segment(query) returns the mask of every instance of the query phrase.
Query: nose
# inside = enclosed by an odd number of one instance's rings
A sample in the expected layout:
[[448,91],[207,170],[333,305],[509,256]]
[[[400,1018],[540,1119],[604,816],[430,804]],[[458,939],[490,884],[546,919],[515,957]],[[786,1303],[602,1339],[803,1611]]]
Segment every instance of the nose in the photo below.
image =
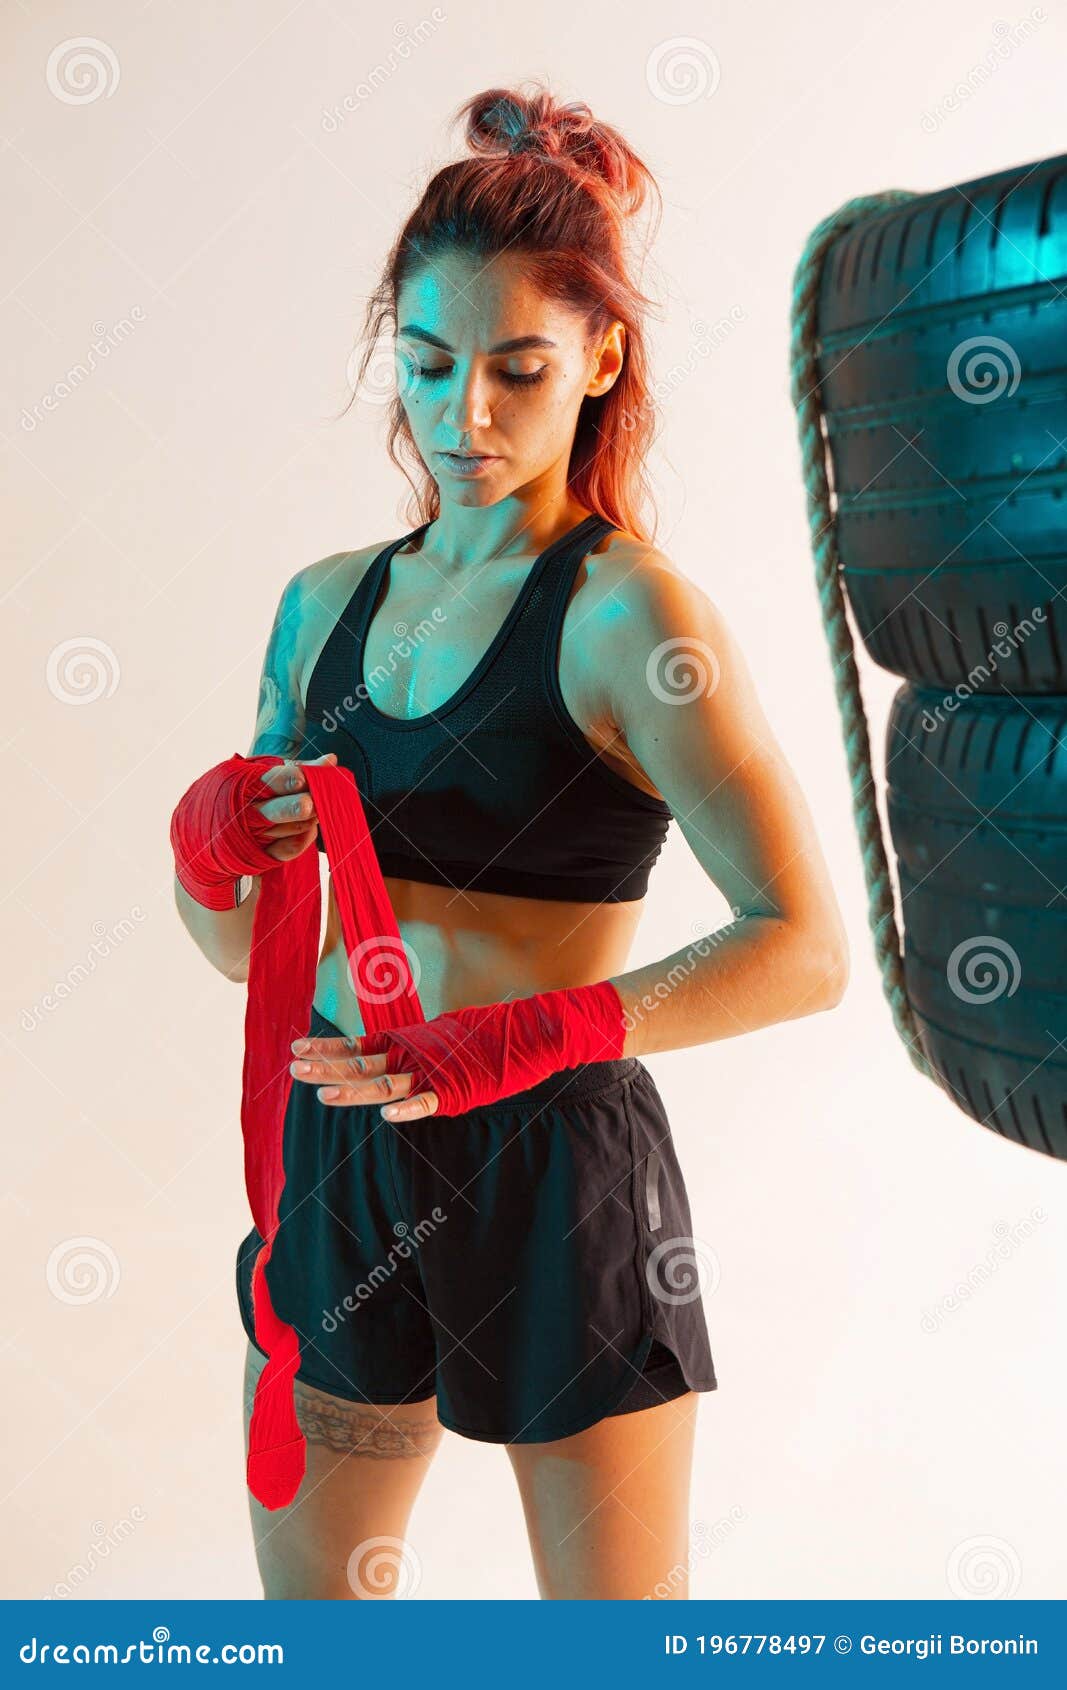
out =
[[471,365],[464,377],[457,363],[449,386],[451,391],[445,414],[445,425],[459,437],[466,436],[491,425],[493,418],[488,396],[487,384]]

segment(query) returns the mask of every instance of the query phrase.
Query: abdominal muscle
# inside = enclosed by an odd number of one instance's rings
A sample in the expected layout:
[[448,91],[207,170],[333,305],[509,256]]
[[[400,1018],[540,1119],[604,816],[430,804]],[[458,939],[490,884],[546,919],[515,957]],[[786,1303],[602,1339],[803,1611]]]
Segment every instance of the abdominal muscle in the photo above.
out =
[[[558,988],[594,983],[623,971],[642,908],[642,900],[608,904],[556,901],[471,891],[386,876],[385,884],[426,1019],[445,1011],[521,997]],[[336,899],[330,886],[325,936],[316,974],[314,1007],[349,1037],[365,1031],[349,971]],[[369,976],[369,984],[386,991],[395,974],[388,964],[380,982]]]

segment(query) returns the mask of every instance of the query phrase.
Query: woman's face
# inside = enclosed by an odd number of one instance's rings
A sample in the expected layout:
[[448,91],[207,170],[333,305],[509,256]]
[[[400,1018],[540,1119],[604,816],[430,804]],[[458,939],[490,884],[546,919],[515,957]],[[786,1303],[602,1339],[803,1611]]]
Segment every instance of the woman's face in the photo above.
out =
[[397,372],[400,395],[416,445],[445,502],[486,506],[545,477],[560,464],[564,483],[582,398],[606,392],[618,375],[624,356],[625,329],[614,323],[597,345],[586,346],[586,322],[559,302],[545,299],[523,272],[521,255],[505,254],[484,262],[454,249],[415,272],[400,289],[397,317]]

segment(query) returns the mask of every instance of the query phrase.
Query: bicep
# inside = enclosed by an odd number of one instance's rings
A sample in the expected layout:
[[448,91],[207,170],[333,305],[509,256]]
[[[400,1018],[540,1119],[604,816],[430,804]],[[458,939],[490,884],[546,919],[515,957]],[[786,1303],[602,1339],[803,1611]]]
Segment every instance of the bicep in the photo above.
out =
[[299,574],[287,584],[281,596],[266,647],[260,678],[258,707],[249,756],[272,755],[289,758],[298,756],[303,745],[306,717],[301,688],[301,676],[306,624],[306,608]]
[[743,653],[718,610],[694,584],[677,575],[658,570],[652,583],[639,588],[633,614],[626,619],[626,660],[613,666],[613,710],[629,747],[669,803],[679,827],[701,865],[736,912],[776,915],[824,930],[828,918],[836,920],[836,903],[808,804],[764,713]]

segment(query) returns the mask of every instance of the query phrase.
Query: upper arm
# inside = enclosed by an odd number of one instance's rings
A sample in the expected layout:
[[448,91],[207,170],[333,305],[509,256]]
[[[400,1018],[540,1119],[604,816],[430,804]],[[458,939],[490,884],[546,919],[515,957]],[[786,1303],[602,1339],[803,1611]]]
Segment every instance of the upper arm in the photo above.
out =
[[267,645],[260,679],[259,702],[250,755],[276,755],[294,759],[304,754],[306,723],[304,682],[368,566],[383,547],[379,545],[334,553],[304,567],[287,583],[279,601]]
[[301,687],[301,678],[307,630],[307,610],[306,571],[301,571],[290,580],[281,594],[268,640],[261,672],[258,708],[249,756],[274,755],[289,758],[297,756],[303,743],[306,720]]
[[609,712],[633,754],[669,803],[682,832],[699,861],[736,913],[760,912],[799,923],[827,952],[844,954],[845,937],[833,889],[806,800],[763,711],[746,662],[721,613],[700,588],[676,571],[662,554],[646,551],[639,566],[623,573],[611,591],[610,640],[602,665]]

